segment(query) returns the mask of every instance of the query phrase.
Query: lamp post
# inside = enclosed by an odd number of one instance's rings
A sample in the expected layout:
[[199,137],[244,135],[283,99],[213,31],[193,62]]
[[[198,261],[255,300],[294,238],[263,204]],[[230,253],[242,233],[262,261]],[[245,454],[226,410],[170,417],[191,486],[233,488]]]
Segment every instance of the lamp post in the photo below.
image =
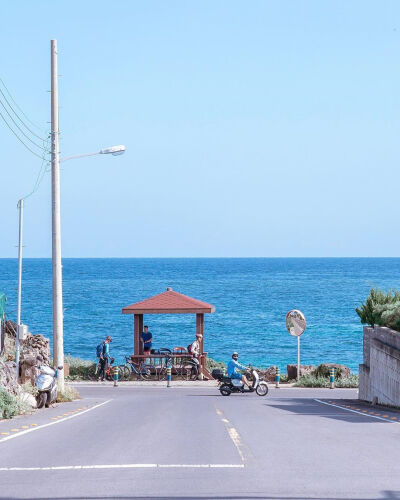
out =
[[57,44],[57,40],[51,40],[51,161],[52,183],[52,292],[53,314],[53,363],[56,368],[60,368],[58,375],[58,387],[61,391],[64,387],[64,372],[63,321],[62,278],[61,245],[60,202],[60,176],[59,163],[67,160],[100,154],[106,154],[119,155],[125,152],[125,146],[121,145],[103,149],[97,152],[80,154],[59,159],[59,133],[58,110],[58,77]]

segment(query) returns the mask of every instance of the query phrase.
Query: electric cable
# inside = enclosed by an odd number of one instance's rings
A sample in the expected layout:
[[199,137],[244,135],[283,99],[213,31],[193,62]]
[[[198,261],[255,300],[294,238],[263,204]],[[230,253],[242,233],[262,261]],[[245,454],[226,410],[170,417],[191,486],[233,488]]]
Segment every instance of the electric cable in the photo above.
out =
[[[43,146],[41,146],[39,145],[28,136],[25,133],[19,126],[12,117],[3,103],[1,99],[0,98],[0,103],[14,124],[18,129],[26,138],[27,139],[38,148],[44,150]],[[44,142],[43,138],[42,141]]]
[[28,150],[34,155],[42,159],[42,156],[36,152],[34,151],[27,145],[25,143],[16,133],[10,126],[9,124],[0,110],[0,116],[3,120],[7,126],[10,130],[15,136],[25,147]]
[[14,114],[26,129],[34,136],[39,139],[43,141],[43,138],[39,136],[29,128],[26,124],[20,117],[9,102],[7,98],[1,89],[0,87],[0,92],[2,95],[7,104]]
[[[40,185],[44,178],[45,174],[49,171],[48,168],[47,168],[50,162],[48,162],[50,161],[45,159],[46,154],[50,153],[50,151],[48,151],[43,153],[42,159],[42,163],[41,165],[32,191],[21,199],[25,200],[31,196],[37,191],[40,186]],[[46,141],[46,145],[47,147],[51,136],[51,134],[49,134],[47,139]]]
[[9,96],[12,101],[22,114],[27,120],[27,121],[40,130],[42,130],[42,127],[39,126],[30,120],[28,117],[16,102],[11,94],[8,89],[3,80],[0,77],[0,82],[3,86]]

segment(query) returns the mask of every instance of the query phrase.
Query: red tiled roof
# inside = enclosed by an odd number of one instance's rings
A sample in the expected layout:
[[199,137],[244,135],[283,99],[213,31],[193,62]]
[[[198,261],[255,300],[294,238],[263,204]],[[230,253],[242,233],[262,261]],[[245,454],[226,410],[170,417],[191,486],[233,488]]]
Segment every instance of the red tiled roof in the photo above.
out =
[[211,313],[215,311],[215,307],[212,305],[176,292],[169,288],[168,287],[167,291],[136,303],[127,306],[122,309],[122,314],[152,314],[175,313]]

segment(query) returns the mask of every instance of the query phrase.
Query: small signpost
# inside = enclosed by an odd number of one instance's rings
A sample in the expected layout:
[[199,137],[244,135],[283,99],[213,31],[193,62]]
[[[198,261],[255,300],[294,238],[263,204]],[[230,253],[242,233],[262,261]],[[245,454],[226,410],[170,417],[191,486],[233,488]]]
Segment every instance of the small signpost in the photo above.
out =
[[300,337],[304,332],[306,328],[306,320],[304,314],[300,311],[295,309],[288,312],[286,316],[286,325],[287,329],[291,335],[297,337],[297,381],[299,381],[300,373]]

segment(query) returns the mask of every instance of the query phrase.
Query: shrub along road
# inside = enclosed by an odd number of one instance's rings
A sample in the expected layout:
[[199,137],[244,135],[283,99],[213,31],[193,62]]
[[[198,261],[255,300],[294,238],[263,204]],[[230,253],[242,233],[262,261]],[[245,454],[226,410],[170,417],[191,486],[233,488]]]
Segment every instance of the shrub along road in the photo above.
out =
[[83,400],[40,411],[33,415],[0,423],[0,499],[44,498],[59,499],[129,498],[172,499],[266,499],[345,498],[354,499],[377,498],[400,498],[400,455],[398,443],[400,438],[400,412],[373,409],[356,401],[356,389],[272,389],[265,399],[252,394],[221,397],[215,387],[161,387],[121,386],[117,388],[102,385],[79,387]]

